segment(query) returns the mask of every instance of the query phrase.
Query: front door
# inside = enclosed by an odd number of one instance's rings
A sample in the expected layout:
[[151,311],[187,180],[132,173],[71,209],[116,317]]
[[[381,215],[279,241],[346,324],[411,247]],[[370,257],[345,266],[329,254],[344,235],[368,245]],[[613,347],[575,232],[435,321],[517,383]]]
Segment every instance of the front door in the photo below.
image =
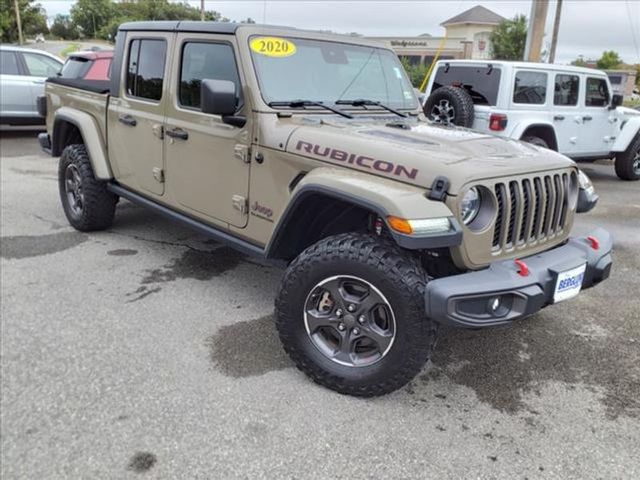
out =
[[175,64],[171,86],[171,102],[167,107],[167,120],[165,126],[165,153],[167,165],[167,181],[173,197],[186,212],[206,220],[226,223],[241,228],[246,226],[248,205],[250,124],[240,127],[226,124],[219,115],[204,114],[200,109],[200,88],[202,79],[214,79],[231,81],[236,83],[238,115],[249,111],[244,102],[241,78],[236,58],[234,45],[227,36],[203,35],[183,33],[177,36],[175,52],[180,52]]
[[140,32],[127,37],[126,52],[119,95],[110,99],[108,112],[109,144],[109,152],[117,179],[120,183],[144,194],[164,195],[164,184],[163,127],[168,94],[165,87],[165,77],[170,65],[170,59],[167,53],[171,51],[174,34],[149,33]]
[[582,122],[580,126],[580,137],[574,157],[591,157],[601,155],[607,155],[610,151],[613,142],[612,137],[615,127],[615,118],[614,111],[609,109],[611,98],[608,83],[604,77],[593,77],[585,76],[585,83],[586,88],[583,108],[581,108],[582,116]]
[[0,116],[5,122],[12,118],[21,117],[25,118],[30,117],[36,117],[37,113],[33,111],[32,104],[31,79],[21,70],[19,57],[16,52],[5,50],[0,50],[0,83],[1,87],[0,102]]

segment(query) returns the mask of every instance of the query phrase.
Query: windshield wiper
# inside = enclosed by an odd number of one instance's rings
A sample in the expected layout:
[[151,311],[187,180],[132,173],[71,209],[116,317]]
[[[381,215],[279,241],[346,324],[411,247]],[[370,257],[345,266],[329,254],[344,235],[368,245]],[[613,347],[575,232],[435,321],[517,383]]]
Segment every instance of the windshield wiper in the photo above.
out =
[[377,101],[370,100],[366,99],[355,99],[353,100],[337,100],[334,104],[340,105],[363,106],[377,106],[406,119],[407,115]]
[[342,116],[346,118],[353,118],[353,116],[336,108],[331,107],[321,102],[308,100],[294,100],[290,101],[275,101],[268,103],[268,106],[273,107],[282,107],[301,108],[307,106],[317,106],[333,112]]

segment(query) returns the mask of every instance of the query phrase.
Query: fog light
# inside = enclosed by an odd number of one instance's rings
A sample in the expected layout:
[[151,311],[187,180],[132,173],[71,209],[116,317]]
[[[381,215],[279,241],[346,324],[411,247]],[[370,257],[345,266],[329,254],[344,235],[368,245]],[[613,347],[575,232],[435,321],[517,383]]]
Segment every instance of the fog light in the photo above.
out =
[[497,312],[501,305],[501,301],[500,297],[496,297],[492,299],[491,299],[489,303],[489,305],[491,312],[495,314]]

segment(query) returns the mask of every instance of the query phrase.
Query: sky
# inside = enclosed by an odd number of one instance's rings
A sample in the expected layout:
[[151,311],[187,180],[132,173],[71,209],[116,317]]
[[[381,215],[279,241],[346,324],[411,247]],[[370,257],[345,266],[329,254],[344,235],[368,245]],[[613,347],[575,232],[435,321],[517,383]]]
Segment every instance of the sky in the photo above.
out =
[[[505,17],[512,17],[517,14],[530,15],[531,0],[516,0],[482,1],[477,0],[353,1],[329,0],[318,1],[286,0],[246,1],[242,0],[224,1],[205,0],[207,10],[215,10],[234,21],[252,17],[256,22],[346,33],[353,32],[373,36],[409,36],[428,33],[434,36],[443,36],[444,30],[439,24],[445,20],[473,6],[480,4]],[[604,50],[616,50],[626,63],[640,63],[640,0],[564,0],[556,59],[557,63],[568,63],[581,55],[587,58],[598,59]],[[68,13],[75,0],[39,0],[51,18],[59,13]],[[550,0],[545,40],[546,44],[550,43],[556,0]],[[201,0],[189,0],[191,4],[199,7]]]

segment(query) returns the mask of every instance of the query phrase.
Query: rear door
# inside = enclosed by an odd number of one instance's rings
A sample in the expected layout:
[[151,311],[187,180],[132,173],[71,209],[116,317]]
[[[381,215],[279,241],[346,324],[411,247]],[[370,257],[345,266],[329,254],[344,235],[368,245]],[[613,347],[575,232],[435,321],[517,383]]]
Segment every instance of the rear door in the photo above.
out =
[[558,145],[558,151],[563,154],[570,155],[576,151],[576,147],[580,139],[580,133],[582,121],[581,114],[581,110],[578,105],[581,82],[580,76],[576,74],[564,73],[556,73],[554,77],[554,91],[552,111],[553,111],[553,123]]
[[32,52],[20,52],[19,54],[22,58],[29,84],[30,96],[28,106],[30,114],[34,116],[38,116],[37,109],[37,97],[44,94],[44,85],[47,78],[56,76],[60,71],[62,67],[62,62],[45,55]]
[[246,226],[248,217],[247,211],[249,180],[250,115],[246,114],[248,121],[242,128],[224,123],[221,116],[202,113],[200,106],[200,87],[203,79],[227,80],[236,84],[237,100],[237,115],[250,111],[243,97],[242,70],[239,66],[236,51],[235,37],[226,35],[179,33],[176,40],[176,53],[170,89],[171,102],[167,106],[167,121],[165,127],[165,145],[169,187],[180,208],[207,221],[222,222],[241,228]]
[[164,195],[164,164],[163,127],[168,94],[165,87],[170,64],[170,54],[175,34],[168,32],[131,32],[126,38],[125,55],[120,80],[120,91],[117,97],[111,97],[108,110],[108,143],[110,160],[114,163],[117,178],[120,183],[142,193],[160,196]]

